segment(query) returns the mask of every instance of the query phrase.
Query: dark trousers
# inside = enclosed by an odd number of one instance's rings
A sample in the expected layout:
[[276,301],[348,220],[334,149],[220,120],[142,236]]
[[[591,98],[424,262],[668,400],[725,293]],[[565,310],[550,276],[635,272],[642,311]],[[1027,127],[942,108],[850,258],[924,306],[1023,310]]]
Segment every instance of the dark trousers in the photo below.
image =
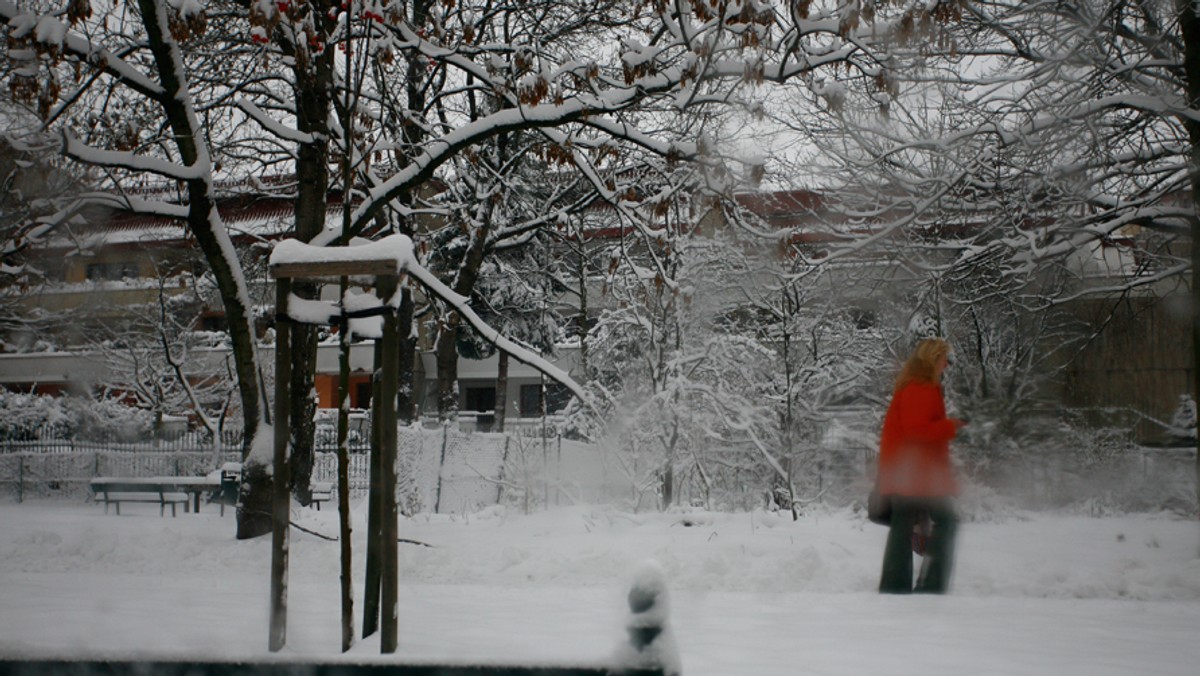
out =
[[[952,572],[957,520],[950,498],[920,498],[892,496],[892,516],[884,554],[879,591],[883,593],[946,593]],[[914,589],[913,583],[912,538],[914,526],[927,515],[933,524],[925,556],[927,560]]]

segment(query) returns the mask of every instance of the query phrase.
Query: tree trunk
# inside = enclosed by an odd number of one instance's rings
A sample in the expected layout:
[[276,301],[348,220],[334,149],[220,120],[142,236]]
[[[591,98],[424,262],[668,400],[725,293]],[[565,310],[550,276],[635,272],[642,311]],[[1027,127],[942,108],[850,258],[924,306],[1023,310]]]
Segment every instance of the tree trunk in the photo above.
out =
[[414,303],[411,290],[406,285],[402,290],[401,302],[397,314],[398,329],[400,334],[399,341],[399,385],[397,397],[397,419],[401,425],[410,425],[418,419],[419,415],[415,389],[416,353],[417,342],[412,330],[414,314]]
[[[318,404],[315,388],[316,362],[318,339],[318,326],[296,323],[292,329],[291,378],[291,395],[289,403],[289,430],[292,450],[289,459],[290,490],[300,504],[306,507],[311,501],[311,480],[315,457],[315,417]],[[304,289],[315,289],[317,285],[305,284],[295,284],[296,296],[300,298],[315,298],[318,293]]]
[[[1197,371],[1200,367],[1200,122],[1186,116],[1181,116],[1189,135],[1190,149],[1189,169],[1193,212],[1190,217],[1192,278],[1191,282],[1193,335],[1192,340],[1193,364],[1192,376],[1193,398],[1200,402],[1200,380],[1197,376]],[[1188,107],[1193,110],[1200,109],[1200,8],[1191,0],[1176,0],[1185,52],[1184,57],[1184,69]],[[1200,507],[1200,435],[1196,435],[1198,446],[1194,470],[1196,482],[1197,507]]]
[[272,502],[270,465],[261,462],[245,461],[243,467],[236,514],[237,518],[236,539],[248,539],[268,534],[272,531],[271,508]]
[[661,491],[662,493],[660,507],[660,511],[666,511],[671,505],[674,499],[674,472],[672,460],[668,459],[662,466],[661,475]]
[[[446,320],[440,326],[436,347],[439,393],[439,420],[444,422],[457,414],[458,408],[457,365],[457,338],[461,316],[451,308],[446,308]],[[454,292],[465,298],[470,297],[475,285],[485,256],[486,244],[490,227],[486,222],[470,234],[471,240],[457,271],[452,287]]]
[[580,372],[585,380],[590,377],[589,364],[589,344],[587,271],[587,266],[582,236],[580,242],[578,271],[579,283],[579,311],[577,317],[579,337],[579,348]]
[[507,398],[509,355],[501,349],[498,353],[498,366],[496,383],[495,414],[493,431],[504,433],[507,405]]
[[439,329],[435,350],[438,390],[438,420],[443,423],[456,420],[459,407],[459,393],[457,383],[457,340],[459,316],[451,310],[447,310],[447,316]]
[[189,90],[183,71],[183,61],[177,43],[170,37],[165,7],[155,0],[137,0],[147,33],[147,39],[165,94],[160,100],[183,164],[202,169],[200,176],[188,181],[188,226],[212,271],[226,316],[243,415],[243,481],[237,519],[237,538],[242,539],[264,535],[271,530],[269,458],[252,454],[267,400],[260,377],[253,322],[246,283],[231,240],[213,203],[211,179],[211,159],[188,95]]
[[[299,143],[296,166],[297,182],[294,222],[294,237],[308,243],[325,228],[330,180],[328,168],[330,137],[328,122],[332,110],[335,50],[327,49],[304,59],[294,59],[293,80],[297,127],[299,131],[310,135],[311,141]],[[293,329],[290,410],[292,451],[290,457],[291,490],[301,504],[306,506],[311,500],[311,477],[314,460],[316,396],[314,391],[319,327],[298,324]],[[296,283],[292,288],[297,297],[310,300],[318,298],[320,290],[319,284]]]
[[[417,342],[413,329],[415,306],[410,287],[406,282],[401,290],[401,303],[398,309],[399,349],[399,390],[397,394],[397,417],[400,422],[410,424],[419,419],[422,403],[417,400],[415,385]],[[406,67],[408,74],[405,91],[409,111],[420,111],[427,107],[426,90],[422,85],[424,71],[428,64],[418,52],[406,52]],[[420,148],[426,139],[427,127],[419,124],[407,124],[400,130],[408,148],[413,149]],[[410,6],[410,25],[422,26],[427,23],[432,0],[414,0]],[[410,217],[402,217],[399,226],[400,232],[411,237],[416,229]],[[405,191],[398,201],[410,207],[414,202],[412,191]],[[403,153],[397,153],[397,163],[404,167],[409,164],[411,157]]]

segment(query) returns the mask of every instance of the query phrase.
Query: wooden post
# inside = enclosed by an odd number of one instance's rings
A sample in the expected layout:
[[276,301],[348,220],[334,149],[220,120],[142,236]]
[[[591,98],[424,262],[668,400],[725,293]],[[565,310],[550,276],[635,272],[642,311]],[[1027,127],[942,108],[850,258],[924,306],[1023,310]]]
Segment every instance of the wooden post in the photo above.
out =
[[291,283],[287,278],[278,278],[276,284],[275,403],[273,450],[272,547],[270,591],[270,617],[269,650],[275,653],[284,647],[286,640],[288,541],[290,497],[288,485],[288,407],[291,356],[290,351],[290,337],[291,323],[287,316]]
[[546,395],[545,376],[543,373],[540,377],[539,404],[541,419],[541,439],[543,455],[543,464],[542,468],[543,480],[543,491],[544,509],[548,511],[550,507],[549,500],[549,474],[547,440],[547,422],[546,418],[547,414]]
[[[354,637],[351,531],[349,493],[349,451],[348,447],[350,355],[351,339],[348,320],[343,318],[339,326],[339,362],[337,448],[337,468],[341,583],[342,651],[347,652],[353,647]],[[345,298],[348,287],[348,278],[342,276],[339,286],[341,298]]]
[[381,526],[383,506],[382,491],[382,445],[381,441],[382,417],[380,413],[382,344],[378,339],[374,346],[371,411],[370,424],[369,486],[366,565],[364,584],[363,639],[371,636],[379,627],[380,590],[381,584]]
[[[399,335],[397,314],[393,311],[384,315],[382,343],[380,401],[382,461],[382,510],[381,545],[382,563],[381,654],[394,653],[397,647],[398,631],[398,511],[396,491],[397,484],[396,467],[398,439],[396,405],[399,370]],[[397,277],[379,277],[377,283],[380,298],[387,304],[397,290]]]
[[[288,422],[291,328],[286,315],[292,277],[314,278],[375,275],[378,296],[385,306],[383,338],[376,341],[371,434],[371,481],[368,522],[363,631],[364,639],[382,627],[381,652],[394,653],[397,643],[398,553],[398,508],[396,496],[397,406],[400,337],[396,312],[390,305],[398,287],[397,262],[393,254],[361,260],[327,260],[272,264],[271,273],[277,283],[276,395],[274,429],[274,478],[272,514],[274,532],[272,557],[270,650],[282,649],[286,636],[287,546],[290,500],[288,489]],[[347,344],[343,344],[341,360],[339,431],[339,509],[341,513],[343,581],[343,649],[352,644],[352,610],[347,591],[349,586],[348,483],[345,441]],[[344,294],[346,281],[341,284]]]
[[504,437],[504,447],[497,484],[497,493],[496,504],[500,505],[502,501],[504,485],[504,481],[506,477],[505,469],[508,460],[510,443],[511,439],[510,435],[506,433]]
[[434,513],[439,515],[443,478],[443,472],[448,442],[448,437],[449,421],[442,421],[443,437],[439,461],[435,497]]

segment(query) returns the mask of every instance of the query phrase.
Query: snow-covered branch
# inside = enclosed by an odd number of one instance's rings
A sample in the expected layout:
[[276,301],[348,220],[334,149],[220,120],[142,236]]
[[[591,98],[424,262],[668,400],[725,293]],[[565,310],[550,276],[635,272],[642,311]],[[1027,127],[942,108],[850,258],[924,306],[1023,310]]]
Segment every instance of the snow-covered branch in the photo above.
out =
[[186,181],[201,178],[207,175],[207,167],[189,167],[165,160],[136,154],[131,152],[109,151],[88,146],[68,132],[64,132],[64,154],[73,159],[91,166],[121,168],[140,173],[153,173],[173,180]]

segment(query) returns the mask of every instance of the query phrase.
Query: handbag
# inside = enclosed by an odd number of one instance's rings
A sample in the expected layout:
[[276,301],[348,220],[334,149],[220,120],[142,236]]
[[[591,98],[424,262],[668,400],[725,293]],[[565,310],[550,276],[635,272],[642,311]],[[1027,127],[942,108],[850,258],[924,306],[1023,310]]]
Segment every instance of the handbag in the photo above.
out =
[[892,509],[891,497],[880,493],[878,487],[874,487],[869,493],[867,503],[867,519],[873,523],[890,526],[891,521]]

